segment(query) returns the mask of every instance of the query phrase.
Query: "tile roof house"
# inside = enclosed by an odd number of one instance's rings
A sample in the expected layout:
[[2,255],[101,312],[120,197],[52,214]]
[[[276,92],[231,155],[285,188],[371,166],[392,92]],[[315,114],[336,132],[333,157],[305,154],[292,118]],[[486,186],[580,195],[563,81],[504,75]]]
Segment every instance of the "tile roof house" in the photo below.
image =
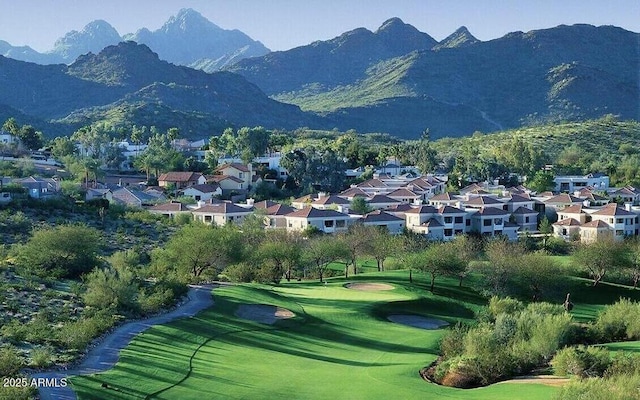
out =
[[131,207],[140,208],[144,206],[150,206],[156,203],[162,199],[151,195],[139,190],[123,187],[112,191],[112,197],[114,202],[120,204]]
[[229,202],[224,202],[219,204],[208,204],[192,210],[194,220],[209,224],[214,224],[218,226],[222,226],[228,223],[241,223],[246,217],[254,212],[254,207],[242,207]]
[[254,178],[256,177],[256,172],[253,168],[252,164],[245,165],[240,163],[227,163],[217,167],[215,171],[216,175],[230,176],[234,177],[242,182],[242,189],[246,190],[250,189],[253,184],[258,182],[254,182]]
[[296,211],[293,207],[278,203],[274,204],[264,210],[265,214],[265,225],[269,228],[287,228],[287,222],[285,216],[290,214]]
[[303,231],[310,227],[314,227],[320,231],[326,233],[333,233],[342,231],[346,231],[353,220],[349,215],[333,210],[323,210],[312,207],[306,207],[284,216],[287,222],[287,230],[294,231]]
[[188,187],[181,192],[185,196],[190,197],[197,201],[203,200],[204,201],[211,199],[213,197],[217,197],[222,196],[222,190],[220,186],[217,182],[210,182],[212,183],[199,184]]
[[398,234],[402,233],[405,226],[405,220],[395,215],[385,211],[381,210],[375,210],[363,216],[358,222],[366,226],[375,226],[382,227],[388,230],[389,233],[394,234]]
[[18,184],[27,190],[29,197],[37,199],[41,199],[53,196],[58,194],[60,190],[60,186],[59,182],[53,179],[29,176],[31,177],[19,179],[14,179],[12,182]]
[[163,215],[171,219],[175,218],[177,215],[190,213],[191,210],[185,205],[179,202],[170,202],[168,203],[160,204],[147,208],[148,211],[155,214]]
[[174,171],[161,174],[158,178],[158,185],[164,188],[170,185],[175,185],[175,189],[182,189],[193,185],[206,183],[206,180],[202,174],[195,172],[180,172]]
[[390,209],[395,207],[401,204],[407,204],[397,200],[385,195],[378,194],[366,199],[367,203],[371,209],[377,210],[380,209]]

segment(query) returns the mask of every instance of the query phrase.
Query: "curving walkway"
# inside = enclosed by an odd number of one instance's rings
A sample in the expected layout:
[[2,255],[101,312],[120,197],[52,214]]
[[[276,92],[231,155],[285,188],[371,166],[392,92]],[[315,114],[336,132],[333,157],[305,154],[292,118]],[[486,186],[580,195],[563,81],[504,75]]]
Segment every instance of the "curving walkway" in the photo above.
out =
[[[90,350],[86,356],[78,366],[72,370],[44,372],[33,374],[32,378],[56,379],[60,383],[60,379],[76,375],[87,375],[105,371],[113,367],[118,360],[120,351],[129,344],[136,335],[155,325],[164,324],[176,319],[193,316],[199,312],[213,305],[211,290],[217,285],[191,285],[188,294],[188,301],[170,312],[148,319],[129,322],[121,326]],[[76,395],[70,385],[63,387],[39,387],[39,395],[41,400],[76,400]]]

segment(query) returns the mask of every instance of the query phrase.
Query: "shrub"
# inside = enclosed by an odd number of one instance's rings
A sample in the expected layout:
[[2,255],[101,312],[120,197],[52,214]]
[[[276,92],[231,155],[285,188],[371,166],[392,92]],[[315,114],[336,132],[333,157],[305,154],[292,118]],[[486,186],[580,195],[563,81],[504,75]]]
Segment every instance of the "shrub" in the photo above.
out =
[[175,299],[174,291],[169,288],[164,289],[160,287],[159,289],[150,291],[150,293],[143,291],[139,294],[138,299],[139,308],[142,314],[148,314],[157,313],[165,307],[171,305]]
[[603,399],[612,400],[640,400],[640,375],[636,374],[625,374],[607,378],[594,378],[572,381],[567,385],[563,386],[555,397],[555,400],[572,400],[576,399],[587,400],[599,400]]
[[53,363],[53,352],[52,347],[46,346],[44,347],[40,347],[34,348],[31,352],[31,359],[32,359],[31,363],[34,367],[41,368],[47,367]]
[[20,343],[26,339],[27,331],[26,325],[15,318],[8,323],[4,325],[0,329],[0,335],[11,343],[16,344]]
[[555,374],[563,376],[572,375],[583,378],[588,377],[595,377],[602,376],[607,369],[611,364],[609,351],[603,348],[591,346],[585,346],[581,345],[579,346],[567,347],[557,352],[551,361],[552,366]]
[[12,346],[9,346],[0,348],[0,377],[15,377],[18,372],[23,368],[24,362],[22,358],[19,354],[16,348]]
[[40,344],[52,341],[53,339],[53,331],[51,326],[48,320],[40,313],[36,318],[32,319],[29,323],[24,326],[26,335],[25,340],[32,343],[36,343]]
[[442,355],[445,359],[449,359],[463,354],[464,350],[463,340],[469,329],[465,324],[457,323],[443,336],[440,342],[440,350]]
[[256,275],[256,268],[248,263],[241,263],[237,264],[231,265],[224,269],[223,274],[228,277],[230,281],[235,282],[251,282],[255,279]]
[[612,377],[612,376],[628,374],[640,375],[640,354],[629,353],[623,352],[619,352],[614,355],[610,365],[605,372],[605,377]]
[[594,328],[600,333],[601,340],[606,341],[635,340],[640,339],[640,303],[634,302],[628,299],[623,298],[611,305],[605,307],[603,311],[599,314]]
[[58,333],[58,339],[65,348],[70,349],[82,350],[96,337],[111,327],[115,321],[114,317],[106,314],[99,313],[91,317],[87,317],[65,324]]
[[490,314],[494,319],[500,314],[504,313],[509,314],[513,314],[520,311],[524,309],[524,304],[517,300],[509,297],[501,298],[497,296],[492,296],[489,302],[488,309]]

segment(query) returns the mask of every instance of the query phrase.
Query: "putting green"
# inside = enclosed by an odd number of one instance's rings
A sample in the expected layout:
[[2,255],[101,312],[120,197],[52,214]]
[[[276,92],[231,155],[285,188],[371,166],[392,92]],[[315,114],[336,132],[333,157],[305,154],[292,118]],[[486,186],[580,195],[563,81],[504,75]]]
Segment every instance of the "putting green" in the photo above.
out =
[[[473,311],[486,302],[467,289],[458,289],[455,281],[445,281],[434,296],[416,284],[408,285],[404,271],[379,274],[363,274],[354,280],[392,284],[396,289],[384,291],[358,291],[344,288],[345,281],[337,279],[326,285],[303,282],[274,287],[253,285],[227,287],[214,290],[215,306],[195,317],[152,328],[139,336],[123,351],[119,363],[109,372],[92,376],[72,378],[72,384],[80,399],[132,399],[136,398],[173,399],[399,399],[426,398],[471,399],[549,399],[559,389],[539,384],[513,384],[466,390],[442,387],[422,381],[417,371],[437,358],[438,341],[445,330],[424,330],[393,323],[385,319],[388,315],[405,313],[440,319],[452,323],[473,318]],[[239,318],[234,314],[239,306],[247,303],[275,305],[292,311],[296,316],[267,325]],[[464,297],[456,297],[457,290],[464,290]],[[109,388],[102,388],[101,383],[107,383]]]

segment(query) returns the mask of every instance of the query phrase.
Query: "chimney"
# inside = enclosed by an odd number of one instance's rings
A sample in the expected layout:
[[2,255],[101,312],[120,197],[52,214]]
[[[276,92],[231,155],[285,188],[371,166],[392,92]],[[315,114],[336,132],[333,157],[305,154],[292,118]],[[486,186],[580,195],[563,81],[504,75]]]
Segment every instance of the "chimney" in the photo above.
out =
[[205,201],[201,200],[197,201],[197,208],[201,208],[202,207],[206,204]]
[[631,212],[632,210],[632,203],[626,202],[624,204],[624,209],[627,211]]
[[246,200],[246,204],[249,206],[253,206],[255,201],[253,198],[249,198]]
[[318,192],[318,198],[322,198],[327,197],[327,193],[325,192]]
[[590,205],[590,204],[589,200],[584,200],[582,203],[584,207],[589,207]]

